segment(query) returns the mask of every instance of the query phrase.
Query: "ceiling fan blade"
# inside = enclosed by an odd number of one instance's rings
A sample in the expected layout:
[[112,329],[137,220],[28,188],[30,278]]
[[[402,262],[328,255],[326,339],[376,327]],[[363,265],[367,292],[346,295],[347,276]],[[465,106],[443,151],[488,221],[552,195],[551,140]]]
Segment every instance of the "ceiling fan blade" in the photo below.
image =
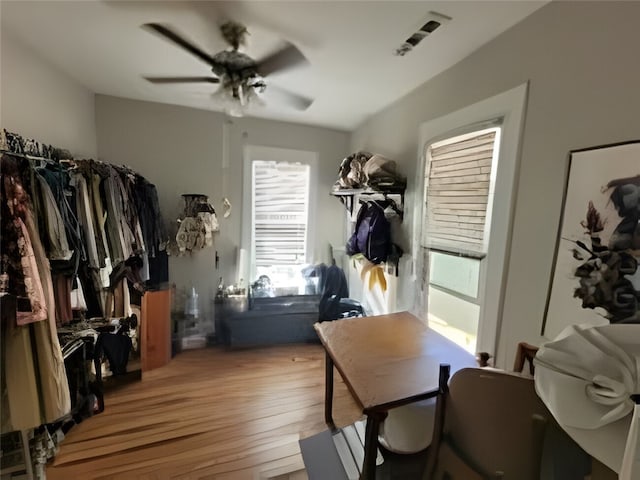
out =
[[310,107],[314,100],[310,98],[270,84],[265,90],[262,96],[270,103],[274,103],[283,104],[302,111]]
[[213,66],[215,63],[213,57],[202,50],[165,25],[154,23],[147,23],[142,26],[153,31],[176,44],[202,60],[208,64]]
[[276,52],[257,62],[256,67],[257,72],[263,77],[264,77],[275,72],[285,70],[301,64],[309,63],[307,59],[297,47],[292,44],[288,44],[286,47]]
[[219,78],[213,77],[209,77],[196,76],[192,77],[143,77],[148,81],[155,84],[168,84],[191,83],[209,83],[216,84],[220,82]]

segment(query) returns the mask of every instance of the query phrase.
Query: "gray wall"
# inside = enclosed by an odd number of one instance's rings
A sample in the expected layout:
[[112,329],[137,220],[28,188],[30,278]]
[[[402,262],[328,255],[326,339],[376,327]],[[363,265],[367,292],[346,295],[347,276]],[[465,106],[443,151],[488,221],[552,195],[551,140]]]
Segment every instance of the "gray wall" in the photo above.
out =
[[[170,222],[174,222],[183,207],[181,193],[202,193],[208,195],[218,214],[220,231],[215,237],[215,247],[197,252],[190,256],[170,258],[170,280],[176,284],[178,291],[195,285],[200,297],[200,308],[210,318],[212,300],[220,276],[224,277],[225,285],[237,281],[237,249],[240,245],[242,224],[243,145],[255,145],[313,151],[319,153],[317,197],[310,200],[317,204],[317,217],[310,220],[317,225],[316,245],[321,248],[329,243],[341,246],[344,242],[344,229],[341,220],[344,216],[342,205],[328,193],[337,176],[338,165],[348,149],[349,135],[339,131],[250,118],[230,119],[219,113],[182,107],[96,95],[96,119],[100,160],[115,164],[124,164],[139,172],[157,186],[163,216]],[[228,132],[229,168],[223,168],[223,126],[226,121]],[[222,218],[222,200],[226,196],[233,205],[229,219]],[[220,270],[215,270],[215,250],[220,255]]]
[[94,97],[93,92],[79,84],[13,37],[4,26],[1,30],[0,77],[0,127],[29,138],[69,150],[76,157],[93,157],[97,154],[96,139]]
[[[352,134],[351,151],[362,148],[384,154],[398,161],[400,170],[409,176],[409,194],[415,185],[418,145],[418,128],[420,124],[497,94],[528,81],[530,85],[524,132],[505,299],[499,341],[498,364],[510,367],[518,341],[540,344],[540,332],[550,275],[561,206],[568,152],[573,149],[640,138],[640,63],[638,53],[640,42],[640,2],[552,2],[459,63],[364,123]],[[401,282],[399,308],[411,308],[413,286]],[[404,228],[411,239],[411,221],[405,221]],[[413,216],[410,204],[405,219]]]
[[[172,278],[181,289],[196,284],[205,304],[222,274],[230,282],[235,271],[235,251],[241,235],[242,149],[243,143],[319,151],[320,157],[318,196],[318,246],[324,241],[344,245],[343,211],[336,200],[325,195],[334,181],[338,162],[348,153],[362,147],[396,159],[409,180],[409,195],[415,184],[419,124],[530,81],[505,301],[499,345],[499,363],[510,365],[517,341],[541,342],[539,334],[551,270],[568,152],[572,149],[640,138],[640,63],[638,59],[640,2],[552,2],[456,65],[370,119],[352,133],[350,147],[347,133],[248,118],[235,120],[229,127],[229,168],[222,170],[222,128],[224,117],[215,113],[97,95],[94,108],[93,94],[13,39],[7,29],[2,30],[0,126],[71,150],[77,156],[95,156],[97,150],[102,160],[131,166],[156,183],[166,219],[175,219],[181,207],[180,193],[201,192],[209,195],[218,210],[223,196],[228,196],[234,206],[230,219],[221,219],[221,231],[215,242],[221,257],[221,271],[214,271],[214,249],[171,261]],[[416,287],[400,281],[400,308],[410,308]],[[412,204],[408,196],[404,238],[411,238]]]

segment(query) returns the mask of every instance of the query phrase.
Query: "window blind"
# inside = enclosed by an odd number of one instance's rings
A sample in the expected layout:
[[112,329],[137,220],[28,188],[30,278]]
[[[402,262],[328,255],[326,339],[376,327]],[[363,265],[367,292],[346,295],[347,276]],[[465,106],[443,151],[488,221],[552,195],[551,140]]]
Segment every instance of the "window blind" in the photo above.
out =
[[486,253],[486,225],[488,209],[492,195],[491,184],[492,163],[496,146],[497,128],[464,135],[432,144],[427,151],[427,169],[425,181],[426,187],[426,227],[423,231],[423,246],[480,255]]
[[306,262],[307,227],[310,167],[304,164],[255,160],[253,164],[253,237],[256,267],[267,267],[275,265],[293,265]]

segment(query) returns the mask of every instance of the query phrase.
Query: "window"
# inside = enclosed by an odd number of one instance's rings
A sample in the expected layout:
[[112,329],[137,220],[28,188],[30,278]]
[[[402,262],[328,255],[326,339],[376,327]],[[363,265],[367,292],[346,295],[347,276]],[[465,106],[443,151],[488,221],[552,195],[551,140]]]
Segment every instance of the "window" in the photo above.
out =
[[254,199],[252,224],[256,267],[270,267],[280,265],[298,265],[304,263],[306,256],[306,240],[309,180],[309,166],[291,163],[258,160],[253,162],[253,199]]
[[[413,309],[416,314],[427,320],[430,300],[433,314],[448,322],[466,337],[465,328],[458,319],[447,318],[446,310],[437,308],[444,305],[438,297],[443,292],[450,301],[461,300],[464,306],[480,311],[474,321],[477,325],[476,351],[484,351],[495,354],[497,365],[504,366],[507,358],[513,358],[516,342],[523,340],[520,331],[504,332],[501,327],[505,298],[516,192],[516,183],[521,137],[524,121],[528,87],[526,83],[424,123],[420,127],[420,144],[423,148],[417,171],[426,173],[419,176],[417,189],[418,201],[413,215],[412,250],[413,275],[402,288],[408,290],[417,285]],[[425,239],[428,218],[426,204],[429,175],[428,147],[459,135],[471,135],[479,131],[499,127],[494,144],[500,151],[494,151],[483,232],[483,249],[479,252],[471,247],[467,241],[464,245],[442,242],[431,245]],[[477,294],[475,300],[465,292],[458,291],[460,278],[466,268],[466,275],[478,275]],[[455,272],[456,278],[442,278],[443,269],[431,271],[430,265],[437,269],[437,254],[445,255],[447,261],[460,260],[460,264],[451,265],[447,262],[443,273],[453,275],[453,270],[463,269]],[[463,318],[460,308],[456,308],[459,318]],[[427,298],[429,290],[438,292]],[[465,283],[465,289],[473,284]],[[512,307],[508,315],[513,315]],[[470,342],[466,347],[472,349]]]
[[243,150],[243,187],[241,243],[236,255],[237,279],[247,279],[246,284],[252,284],[262,275],[268,275],[276,295],[296,294],[305,292],[305,279],[301,272],[312,259],[315,248],[315,216],[318,192],[317,183],[318,152],[254,145],[244,145]]
[[490,128],[436,142],[428,146],[425,178],[426,210],[426,227],[423,231],[424,239],[423,246],[481,255],[486,253],[490,222],[486,221],[491,212],[490,203],[493,195],[492,176],[492,165],[496,164],[500,128]]
[[428,250],[428,318],[430,326],[469,350],[475,353],[481,309],[481,272],[490,237],[491,214],[500,134],[500,127],[490,127],[429,144],[426,149],[424,226],[421,245]]

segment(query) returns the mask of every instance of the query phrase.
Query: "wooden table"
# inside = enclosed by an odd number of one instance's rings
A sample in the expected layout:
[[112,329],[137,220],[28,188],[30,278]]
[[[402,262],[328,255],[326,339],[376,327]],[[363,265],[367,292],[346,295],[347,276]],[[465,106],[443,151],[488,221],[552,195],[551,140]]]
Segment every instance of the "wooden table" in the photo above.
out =
[[389,409],[435,396],[439,392],[439,364],[450,364],[452,374],[459,369],[476,365],[475,358],[460,347],[426,326],[423,322],[408,312],[369,317],[350,318],[314,324],[315,329],[326,351],[325,422],[335,430],[332,414],[333,388],[333,367],[336,367],[354,398],[367,416],[365,439],[365,455],[361,479],[374,479],[377,442],[380,424]]

